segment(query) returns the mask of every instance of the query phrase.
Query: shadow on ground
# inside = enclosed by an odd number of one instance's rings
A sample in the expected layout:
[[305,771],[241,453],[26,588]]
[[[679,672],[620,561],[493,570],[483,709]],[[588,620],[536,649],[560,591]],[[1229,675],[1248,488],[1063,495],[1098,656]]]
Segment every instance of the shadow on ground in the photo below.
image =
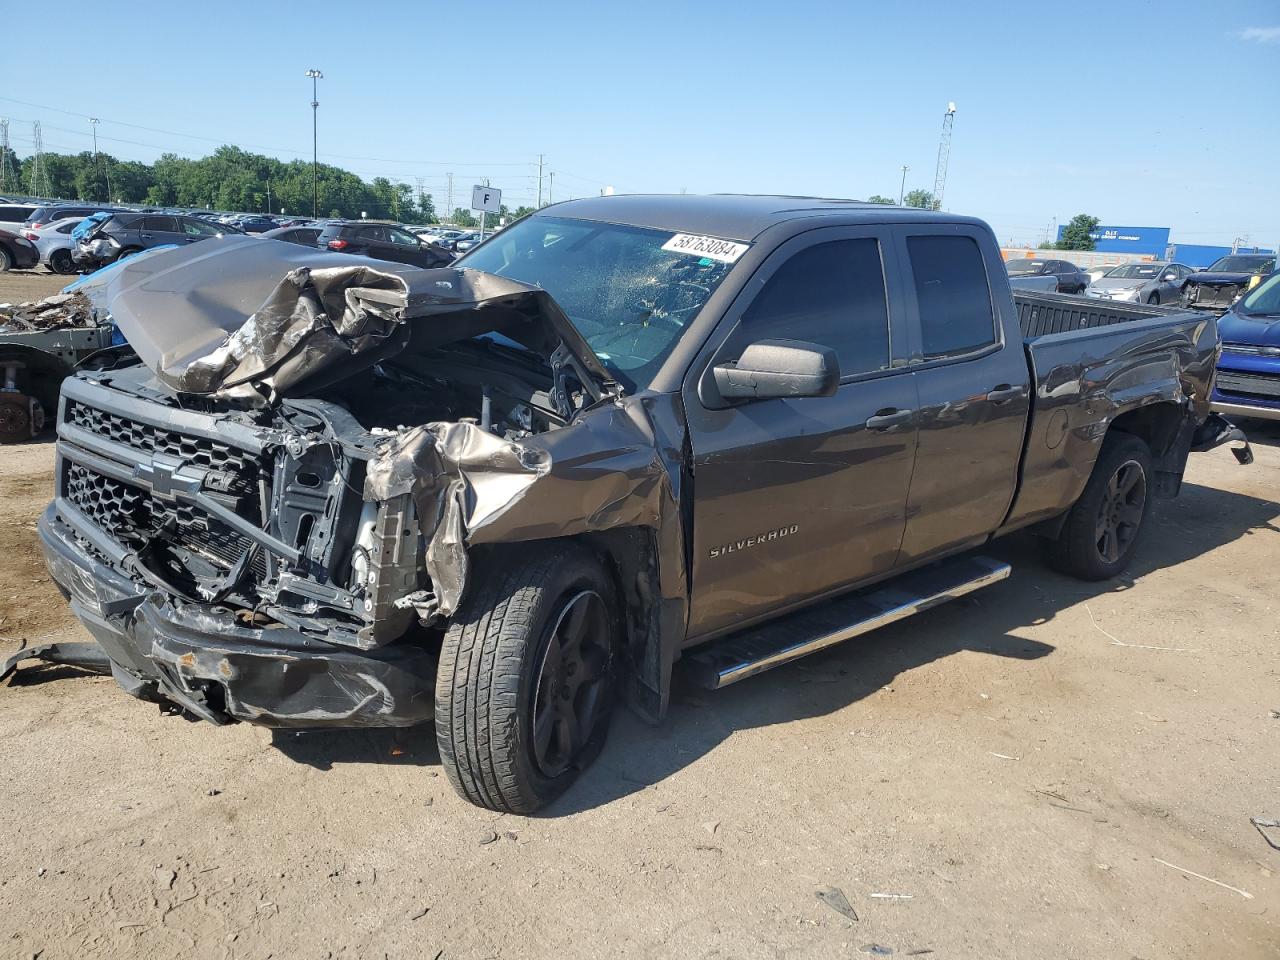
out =
[[[669,716],[659,728],[649,727],[624,710],[617,716],[602,755],[571,790],[543,813],[549,817],[563,816],[609,803],[661,781],[704,756],[735,731],[795,721],[835,712],[880,690],[910,670],[965,650],[1018,660],[1034,660],[1053,654],[1054,647],[1017,635],[1024,628],[1051,620],[1062,610],[1101,595],[1126,591],[1142,576],[1162,567],[1174,566],[1243,537],[1280,534],[1278,503],[1188,483],[1177,501],[1159,503],[1133,565],[1125,578],[1091,584],[1056,574],[1041,563],[1035,537],[1020,534],[994,544],[985,552],[1013,565],[1014,576],[985,590],[717,693],[692,689],[677,673]],[[323,770],[349,761],[430,765],[440,762],[431,727],[409,729],[275,734],[274,745],[293,759]]]

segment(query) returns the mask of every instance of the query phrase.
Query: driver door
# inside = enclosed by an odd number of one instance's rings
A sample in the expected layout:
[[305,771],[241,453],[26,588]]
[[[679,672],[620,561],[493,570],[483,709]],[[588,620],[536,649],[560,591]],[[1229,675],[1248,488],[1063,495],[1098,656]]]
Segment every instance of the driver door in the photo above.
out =
[[[907,368],[907,338],[899,333],[904,309],[893,244],[874,226],[812,230],[783,244],[759,269],[726,315],[684,390],[692,451],[693,488],[691,638],[721,633],[892,570],[896,564],[905,528],[907,495],[917,444],[915,384]],[[840,363],[840,384],[834,396],[723,402],[716,393],[713,366],[738,359],[748,344],[774,338],[803,341],[835,349]]]

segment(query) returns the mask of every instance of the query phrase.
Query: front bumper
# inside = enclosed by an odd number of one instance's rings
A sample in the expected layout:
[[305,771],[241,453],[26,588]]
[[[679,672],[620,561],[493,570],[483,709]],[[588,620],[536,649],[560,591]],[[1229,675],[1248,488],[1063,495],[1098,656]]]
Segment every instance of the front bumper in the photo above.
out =
[[369,652],[334,645],[278,624],[267,628],[243,625],[227,607],[177,601],[125,577],[92,556],[51,504],[37,525],[50,574],[69,599],[73,611],[110,659],[113,676],[127,692],[144,699],[169,701],[214,724],[240,720],[278,728],[408,726],[432,719],[436,656],[428,650],[405,643]]

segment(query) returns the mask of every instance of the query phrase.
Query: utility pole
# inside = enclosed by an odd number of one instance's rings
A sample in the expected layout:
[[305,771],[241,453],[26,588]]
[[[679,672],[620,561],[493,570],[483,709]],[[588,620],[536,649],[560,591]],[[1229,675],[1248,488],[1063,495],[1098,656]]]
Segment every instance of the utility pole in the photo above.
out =
[[[43,160],[43,155],[41,123],[36,120],[33,124],[33,150],[34,154],[30,179],[30,191],[33,196],[42,197],[52,192]],[[41,189],[42,185],[44,189],[42,193]]]
[[899,207],[903,205],[905,193],[905,178],[910,166],[904,164],[902,167],[902,178],[900,188],[900,194],[898,203]]
[[452,223],[454,215],[453,198],[453,175],[451,172],[446,174],[447,184],[446,218],[445,222]]
[[553,201],[554,171],[550,171],[549,170],[548,201],[549,206]]
[[543,206],[542,199],[543,194],[542,190],[543,178],[544,154],[538,154],[538,188],[537,207],[539,210]]
[[318,217],[318,92],[317,81],[324,77],[321,71],[313,68],[308,70],[304,76],[313,79],[313,98],[311,104],[313,111],[313,218]]
[[268,179],[266,182],[266,212],[269,216],[271,213],[271,200],[270,183]]
[[937,160],[933,198],[933,209],[940,210],[944,193],[951,146],[952,131],[956,109],[955,102],[949,102],[945,113]]
[[9,119],[0,117],[0,191],[7,191],[9,183],[8,171],[10,150],[9,139]]

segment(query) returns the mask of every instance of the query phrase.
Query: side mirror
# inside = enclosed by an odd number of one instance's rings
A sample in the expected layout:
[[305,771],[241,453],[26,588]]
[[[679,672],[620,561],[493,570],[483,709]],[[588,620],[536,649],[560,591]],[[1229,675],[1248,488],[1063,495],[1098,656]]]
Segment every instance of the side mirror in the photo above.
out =
[[1178,279],[1175,273],[1170,272],[1162,275],[1162,282],[1173,282]]
[[738,361],[719,364],[712,369],[719,396],[727,400],[742,400],[831,396],[836,392],[840,377],[837,357],[833,349],[804,341],[769,339],[755,342],[746,347]]

